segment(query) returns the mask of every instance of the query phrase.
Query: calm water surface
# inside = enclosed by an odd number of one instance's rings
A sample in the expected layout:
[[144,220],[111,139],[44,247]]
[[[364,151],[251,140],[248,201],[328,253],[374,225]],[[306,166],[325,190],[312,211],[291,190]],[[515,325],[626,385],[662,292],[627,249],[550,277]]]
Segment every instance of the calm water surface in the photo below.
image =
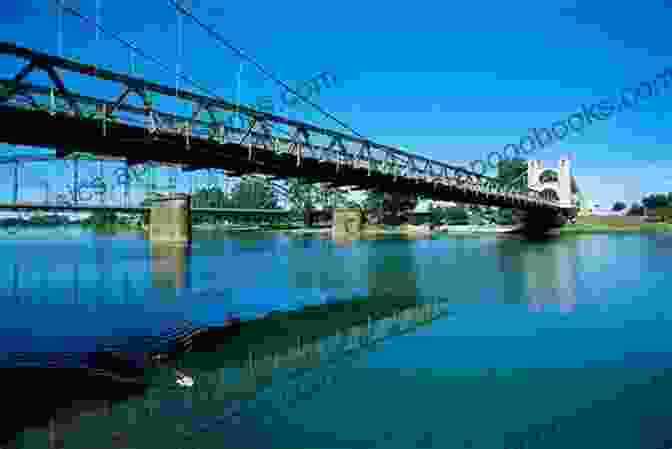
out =
[[[66,235],[40,230],[0,238],[0,363],[10,375],[23,359],[39,365],[47,354],[82,354],[108,346],[140,351],[147,342],[181,326],[216,326],[235,316],[245,323],[206,348],[198,348],[144,371],[145,386],[113,395],[103,388],[84,393],[75,385],[53,380],[49,371],[11,386],[23,398],[5,409],[30,408],[33,419],[20,415],[0,433],[0,447],[64,448],[430,448],[598,447],[663,449],[672,445],[670,352],[672,234],[606,234],[536,242],[492,236],[344,241],[296,237],[279,233],[237,234],[197,231],[191,247],[158,245],[135,233],[102,234],[72,230]],[[175,384],[175,366],[194,378],[191,389]],[[47,397],[52,390],[69,399],[56,404]],[[84,361],[62,357],[62,366]]]

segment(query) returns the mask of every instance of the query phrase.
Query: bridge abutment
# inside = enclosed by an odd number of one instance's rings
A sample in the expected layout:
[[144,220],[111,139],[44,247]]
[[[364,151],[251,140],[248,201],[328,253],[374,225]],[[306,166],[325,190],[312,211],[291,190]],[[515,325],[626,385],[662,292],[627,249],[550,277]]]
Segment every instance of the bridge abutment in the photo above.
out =
[[182,193],[171,193],[162,195],[152,200],[149,216],[149,223],[148,227],[150,240],[168,242],[190,242],[192,238],[191,199],[190,195]]
[[563,210],[559,212],[547,211],[528,211],[523,214],[522,221],[523,225],[521,231],[523,234],[536,235],[545,234],[549,231],[564,226],[568,220],[567,212]]

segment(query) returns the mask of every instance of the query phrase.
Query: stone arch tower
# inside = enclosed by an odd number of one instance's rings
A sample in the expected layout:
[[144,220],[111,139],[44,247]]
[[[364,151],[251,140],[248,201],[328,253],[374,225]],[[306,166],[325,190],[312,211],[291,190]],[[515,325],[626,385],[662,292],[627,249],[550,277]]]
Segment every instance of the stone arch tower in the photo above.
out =
[[528,188],[544,193],[558,201],[561,207],[569,208],[573,207],[572,196],[570,166],[570,161],[566,157],[559,160],[558,168],[544,168],[542,160],[528,160]]

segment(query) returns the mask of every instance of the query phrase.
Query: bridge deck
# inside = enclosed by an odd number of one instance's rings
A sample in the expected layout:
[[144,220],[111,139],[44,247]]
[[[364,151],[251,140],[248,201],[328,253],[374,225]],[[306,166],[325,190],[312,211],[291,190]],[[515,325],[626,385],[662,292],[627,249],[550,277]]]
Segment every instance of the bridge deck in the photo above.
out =
[[[0,53],[29,61],[12,79],[0,79],[0,118],[4,126],[0,129],[0,142],[22,145],[53,148],[64,157],[73,152],[80,151],[103,156],[122,157],[133,163],[152,161],[164,164],[178,164],[192,168],[221,168],[237,174],[258,173],[282,177],[303,178],[309,181],[402,193],[418,194],[427,198],[532,210],[538,209],[556,213],[563,209],[555,202],[541,198],[539,193],[522,186],[512,191],[499,180],[368,140],[230,103],[220,98],[204,96],[38,52],[0,41]],[[94,79],[99,83],[115,83],[123,88],[121,95],[108,99],[85,96],[68,89],[56,68]],[[152,94],[191,103],[193,115],[186,117],[153,108]],[[249,129],[227,127],[215,113],[242,114],[248,121]],[[33,71],[44,71],[54,87],[34,85],[24,80]],[[142,97],[143,106],[134,106],[127,102],[129,95]],[[199,117],[204,113],[210,117],[208,122]],[[25,132],[26,124],[30,124],[31,132]],[[46,99],[46,105],[35,99]],[[284,132],[285,127],[295,134]],[[279,136],[280,131],[290,137]]]
[[[0,130],[0,141],[15,144],[54,148],[62,155],[69,151],[85,151],[90,153],[123,158],[136,161],[150,161],[230,170],[241,174],[257,173],[286,177],[302,178],[318,182],[403,193],[413,193],[435,199],[512,208],[558,210],[556,203],[520,193],[508,192],[498,192],[496,187],[453,178],[420,176],[398,176],[371,170],[368,161],[336,162],[279,151],[274,151],[259,145],[227,143],[222,144],[199,136],[191,136],[187,147],[184,136],[161,133],[148,138],[146,128],[120,123],[107,124],[105,136],[98,121],[79,118],[69,114],[26,110],[8,106],[0,106],[0,116],[3,126]],[[39,132],[25,133],[26,122]]]

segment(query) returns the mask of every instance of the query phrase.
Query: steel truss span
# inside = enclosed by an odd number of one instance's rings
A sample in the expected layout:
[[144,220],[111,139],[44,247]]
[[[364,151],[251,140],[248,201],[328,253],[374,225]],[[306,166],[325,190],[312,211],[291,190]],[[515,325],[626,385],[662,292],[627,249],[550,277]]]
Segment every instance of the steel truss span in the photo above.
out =
[[[556,212],[561,209],[557,202],[542,198],[539,193],[520,185],[509,186],[497,179],[360,138],[234,104],[220,98],[208,97],[154,83],[122,74],[0,42],[0,53],[28,62],[12,79],[0,79],[0,116],[3,124],[0,130],[0,141],[11,144],[55,148],[60,158],[81,150],[103,156],[122,157],[135,164],[151,161],[166,164],[177,164],[186,170],[221,168],[237,175],[252,173],[271,175],[281,178],[297,177],[316,182],[326,182],[336,186],[354,186],[391,192],[410,193],[429,198],[524,209],[539,209]],[[81,94],[68,89],[56,69],[115,84],[122,89],[118,96],[106,99]],[[191,117],[163,111],[154,104],[157,97],[172,97],[191,105]],[[53,86],[34,85],[25,79],[33,71],[45,71]],[[243,129],[224,125],[226,114],[239,114],[247,124]],[[140,104],[135,106],[128,101],[137,96]],[[29,133],[26,124],[35,131]]]

